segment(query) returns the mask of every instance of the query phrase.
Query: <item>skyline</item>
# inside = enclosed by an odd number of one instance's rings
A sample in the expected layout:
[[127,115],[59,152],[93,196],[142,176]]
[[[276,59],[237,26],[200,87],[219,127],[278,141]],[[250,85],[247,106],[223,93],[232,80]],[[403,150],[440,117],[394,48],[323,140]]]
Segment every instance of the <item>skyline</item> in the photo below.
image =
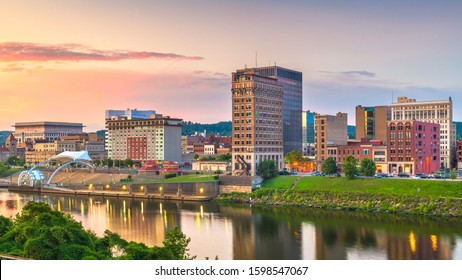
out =
[[462,21],[458,13],[462,7],[461,1],[394,1],[367,3],[360,1],[287,1],[283,3],[275,1],[238,1],[218,3],[214,1],[170,1],[166,3],[159,1],[102,1],[97,3],[77,1],[16,1],[12,3],[0,0],[8,8],[0,10],[0,95],[3,99],[0,114],[0,130],[11,130],[14,122],[31,121],[56,121],[83,122],[88,132],[104,128],[104,112],[108,109],[152,109],[162,114],[194,122],[211,123],[231,120],[231,72],[245,67],[276,65],[303,72],[303,109],[325,114],[334,114],[339,111],[348,113],[349,124],[354,124],[355,105],[371,106],[391,104],[392,97],[405,96],[419,100],[447,99],[451,96],[454,103],[454,121],[462,121],[462,46]]

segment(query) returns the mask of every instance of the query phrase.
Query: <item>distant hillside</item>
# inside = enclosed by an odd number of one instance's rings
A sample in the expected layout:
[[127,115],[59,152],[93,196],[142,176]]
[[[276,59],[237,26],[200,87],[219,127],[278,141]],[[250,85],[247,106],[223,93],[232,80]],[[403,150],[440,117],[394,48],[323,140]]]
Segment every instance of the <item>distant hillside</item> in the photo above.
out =
[[347,131],[348,133],[348,139],[356,139],[356,127],[351,125],[348,125]]
[[456,139],[461,140],[462,140],[462,122],[455,122],[455,121],[452,123],[456,124]]
[[7,138],[12,131],[0,131],[0,146],[3,146],[5,143],[6,138]]
[[207,134],[218,134],[222,136],[231,136],[232,127],[232,123],[231,121],[227,121],[225,122],[221,122],[213,124],[204,124],[188,122],[183,122],[182,131],[182,135],[185,136],[193,135],[195,132],[202,133],[203,133],[205,129]]

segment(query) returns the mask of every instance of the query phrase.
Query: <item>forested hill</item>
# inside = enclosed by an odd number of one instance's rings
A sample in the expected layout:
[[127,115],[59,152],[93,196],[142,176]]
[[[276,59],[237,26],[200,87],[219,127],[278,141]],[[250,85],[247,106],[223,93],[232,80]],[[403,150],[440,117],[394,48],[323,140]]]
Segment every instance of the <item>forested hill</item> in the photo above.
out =
[[196,132],[201,133],[203,133],[205,129],[207,134],[218,134],[222,136],[231,136],[232,125],[232,121],[223,121],[225,122],[221,122],[213,124],[206,124],[187,122],[183,122],[182,131],[182,135],[187,136],[192,135]]

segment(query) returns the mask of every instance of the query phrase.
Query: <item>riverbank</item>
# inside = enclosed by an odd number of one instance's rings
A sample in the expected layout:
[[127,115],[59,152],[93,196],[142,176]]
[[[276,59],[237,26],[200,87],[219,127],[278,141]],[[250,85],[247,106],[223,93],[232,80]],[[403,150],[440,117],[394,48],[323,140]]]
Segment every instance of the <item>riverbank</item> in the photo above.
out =
[[328,209],[339,209],[351,211],[384,212],[391,213],[422,215],[447,216],[462,217],[462,182],[426,180],[392,179],[358,179],[350,180],[342,178],[309,177],[279,176],[263,183],[261,188],[251,193],[240,193],[222,194],[215,200],[226,203],[248,203],[266,205],[282,205]]

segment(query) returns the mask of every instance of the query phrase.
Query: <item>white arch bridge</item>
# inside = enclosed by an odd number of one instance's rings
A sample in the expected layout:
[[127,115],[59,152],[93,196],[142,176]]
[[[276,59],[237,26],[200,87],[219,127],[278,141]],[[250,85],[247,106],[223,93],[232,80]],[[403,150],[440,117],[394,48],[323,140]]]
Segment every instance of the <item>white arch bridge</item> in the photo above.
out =
[[[32,187],[39,185],[47,187],[51,187],[51,182],[57,173],[65,167],[72,164],[80,164],[93,168],[95,167],[91,164],[92,160],[88,155],[88,151],[74,152],[66,151],[52,157],[46,161],[38,164],[28,170],[21,172],[18,178],[18,186],[24,186],[24,185]],[[54,162],[60,165],[52,174],[48,179],[44,185],[46,179],[44,173],[37,168],[44,165],[52,163]]]

